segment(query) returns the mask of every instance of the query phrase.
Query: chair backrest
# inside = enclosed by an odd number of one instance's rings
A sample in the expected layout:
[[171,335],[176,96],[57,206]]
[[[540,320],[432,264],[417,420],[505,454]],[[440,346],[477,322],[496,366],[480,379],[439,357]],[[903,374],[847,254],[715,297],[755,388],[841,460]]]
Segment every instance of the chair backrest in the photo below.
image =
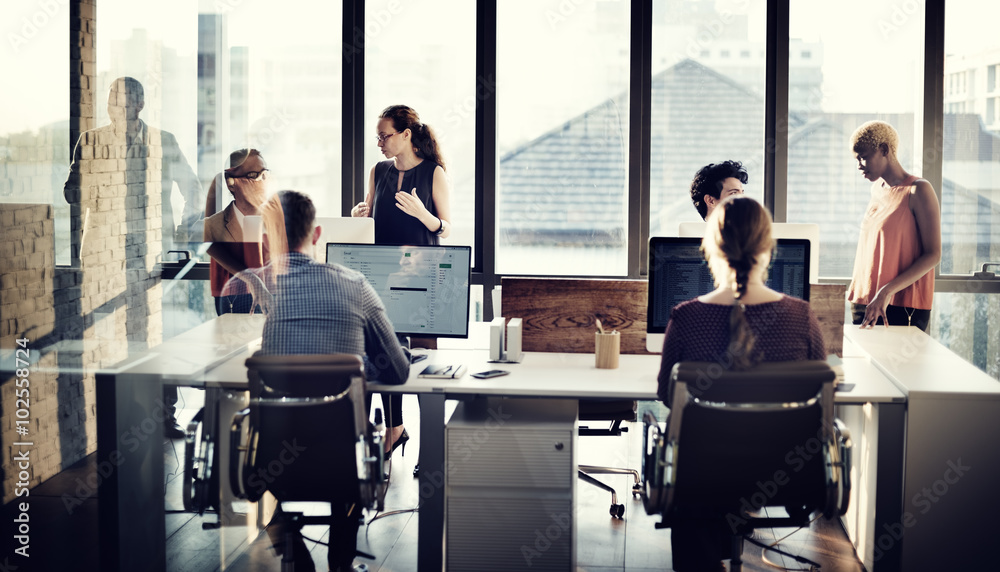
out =
[[366,407],[363,361],[358,355],[337,354],[333,355],[255,355],[247,360],[250,394],[250,444],[244,487],[256,497],[263,487],[281,501],[311,501],[358,502],[362,496],[356,452],[359,440],[370,436]]
[[829,475],[837,461],[833,412],[833,370],[823,361],[763,363],[748,371],[728,371],[716,363],[684,362],[676,364],[672,372],[674,390],[670,416],[664,439],[664,456],[669,467],[663,476],[662,512],[666,514],[687,507],[727,512],[747,507],[786,506],[812,510],[818,508],[831,515],[839,510],[840,495],[836,488],[838,477]]

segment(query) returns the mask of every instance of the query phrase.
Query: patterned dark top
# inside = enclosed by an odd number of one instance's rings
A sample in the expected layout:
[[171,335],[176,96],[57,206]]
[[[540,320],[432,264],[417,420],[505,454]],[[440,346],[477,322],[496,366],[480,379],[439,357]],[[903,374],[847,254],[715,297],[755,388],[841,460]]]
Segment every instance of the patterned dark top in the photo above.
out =
[[433,232],[429,230],[417,219],[399,209],[396,205],[395,195],[398,189],[409,194],[415,187],[418,196],[429,212],[437,216],[437,211],[432,198],[433,178],[437,163],[426,159],[418,165],[404,172],[402,186],[397,188],[399,173],[391,160],[379,162],[374,169],[375,190],[371,217],[375,218],[375,244],[417,245],[439,245],[439,237]]
[[[701,361],[716,362],[724,366],[729,363],[726,353],[729,343],[729,322],[732,305],[707,304],[694,299],[679,304],[673,308],[666,330],[661,366],[658,377],[658,395],[669,407],[672,396],[670,377],[673,366],[679,361]],[[746,306],[746,318],[756,338],[755,350],[763,361],[821,360],[826,358],[825,346],[818,321],[807,302],[793,297],[785,296],[778,301]]]
[[341,266],[319,263],[300,253],[289,253],[288,258],[288,273],[277,276],[274,306],[266,318],[262,340],[262,354],[315,354],[348,353],[364,356],[366,379],[386,384],[403,384],[409,375],[409,362],[398,341],[383,304],[373,288],[362,274]]

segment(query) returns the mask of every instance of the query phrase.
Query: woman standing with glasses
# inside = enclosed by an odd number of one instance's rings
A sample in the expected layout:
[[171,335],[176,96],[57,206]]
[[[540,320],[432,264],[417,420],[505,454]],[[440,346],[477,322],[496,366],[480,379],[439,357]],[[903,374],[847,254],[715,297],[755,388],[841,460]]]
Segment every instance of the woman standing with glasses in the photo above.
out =
[[[204,228],[204,241],[212,243],[207,250],[212,259],[210,266],[210,282],[218,316],[227,313],[249,313],[252,309],[252,296],[248,294],[222,296],[222,289],[232,276],[250,267],[259,267],[264,263],[264,257],[258,243],[245,241],[243,233],[245,216],[258,216],[258,209],[266,197],[267,167],[259,151],[255,149],[240,149],[230,154],[230,167],[212,181],[208,195]],[[224,181],[234,199],[221,211],[216,212],[216,187],[218,181]]]
[[392,105],[381,112],[377,126],[377,143],[387,160],[377,163],[370,171],[366,199],[354,207],[351,214],[355,217],[372,216],[375,220],[375,242],[379,244],[434,245],[450,234],[450,187],[437,140],[431,127],[422,123],[416,111],[404,105]]
[[[355,217],[373,217],[375,221],[375,244],[436,245],[450,234],[450,186],[436,136],[431,127],[421,122],[416,110],[404,105],[394,105],[386,108],[380,113],[376,129],[377,144],[387,160],[378,163],[370,170],[365,201],[357,204],[350,213]],[[383,395],[390,429],[387,441],[388,455],[410,439],[403,426],[401,396]],[[423,347],[436,347],[436,340],[411,339],[411,343]],[[413,471],[416,477],[420,465]]]

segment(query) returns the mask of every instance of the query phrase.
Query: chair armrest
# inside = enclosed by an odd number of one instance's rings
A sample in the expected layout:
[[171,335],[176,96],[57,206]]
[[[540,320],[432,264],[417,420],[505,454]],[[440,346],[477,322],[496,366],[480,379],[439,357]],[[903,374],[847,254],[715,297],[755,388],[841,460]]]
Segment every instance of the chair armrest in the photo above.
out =
[[243,452],[247,457],[250,453],[250,440],[249,435],[245,446],[241,444],[243,422],[250,413],[250,408],[246,408],[234,414],[230,427],[230,439],[229,480],[232,493],[237,498],[244,499],[248,499],[248,495],[242,484],[242,473],[243,465],[240,461],[240,453]]
[[834,418],[834,428],[835,436],[839,450],[841,465],[841,490],[839,512],[841,516],[845,514],[848,508],[852,489],[851,475],[852,465],[852,450],[853,444],[849,429],[840,419]]
[[835,436],[842,445],[847,448],[850,449],[853,445],[849,428],[838,418],[834,419]]

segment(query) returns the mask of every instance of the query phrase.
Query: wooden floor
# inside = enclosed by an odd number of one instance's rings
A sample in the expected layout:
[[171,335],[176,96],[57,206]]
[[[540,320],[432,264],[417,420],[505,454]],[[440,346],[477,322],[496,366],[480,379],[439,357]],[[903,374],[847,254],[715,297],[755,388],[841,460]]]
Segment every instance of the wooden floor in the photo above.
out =
[[[577,570],[591,572],[671,570],[670,530],[653,528],[659,517],[646,515],[640,500],[631,498],[629,477],[599,476],[619,491],[619,501],[627,505],[623,520],[609,516],[610,494],[585,483],[577,482]],[[265,534],[247,542],[245,532],[238,528],[202,530],[202,522],[216,522],[214,514],[200,517],[181,512],[180,477],[183,446],[179,440],[165,448],[167,495],[167,570],[188,572],[226,570],[242,572],[280,571],[280,560],[274,554]],[[76,499],[80,484],[96,472],[93,454],[88,459],[32,490],[32,559],[18,570],[97,570],[97,498],[89,498],[67,509],[66,494]],[[359,532],[357,549],[376,555],[374,560],[358,558],[356,564],[365,563],[371,572],[408,572],[416,570],[418,513],[406,512],[370,520]],[[823,571],[857,572],[864,570],[839,524],[819,519],[807,530],[799,530],[780,543],[782,549],[820,563]],[[418,505],[418,485],[411,472],[419,454],[419,428],[416,398],[408,396],[404,399],[404,415],[411,438],[404,457],[397,453],[393,460],[391,482],[386,499],[386,511],[413,509]],[[579,463],[586,464],[640,467],[641,425],[634,425],[624,437],[587,437],[580,440]],[[744,549],[744,571],[778,571],[763,561],[760,548],[747,544]],[[308,542],[317,570],[326,570],[326,547]],[[794,531],[789,529],[756,530],[755,537],[767,543]],[[769,552],[768,559],[789,569],[806,569],[805,565]],[[327,532],[321,527],[306,527],[305,536],[325,541]],[[10,505],[3,514],[4,523],[11,523]],[[660,408],[659,404],[642,404],[646,407]],[[315,511],[321,504],[304,508]],[[193,407],[195,399],[188,400],[188,407]]]

